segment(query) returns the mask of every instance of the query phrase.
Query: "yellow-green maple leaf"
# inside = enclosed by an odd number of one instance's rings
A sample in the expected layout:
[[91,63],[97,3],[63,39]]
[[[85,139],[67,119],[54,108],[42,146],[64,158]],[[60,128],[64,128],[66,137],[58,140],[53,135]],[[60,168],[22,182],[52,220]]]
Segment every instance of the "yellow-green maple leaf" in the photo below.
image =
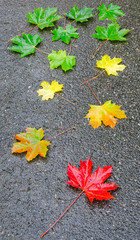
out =
[[98,60],[96,63],[96,66],[99,68],[104,68],[109,76],[111,74],[116,76],[118,75],[117,71],[123,71],[126,67],[127,66],[120,64],[122,65],[117,65],[123,60],[120,58],[115,58],[111,59],[108,55],[104,55],[102,58],[102,60]]
[[41,127],[38,131],[36,128],[27,128],[25,133],[21,133],[16,135],[15,138],[20,142],[17,142],[13,144],[12,153],[20,153],[28,151],[26,155],[27,161],[31,161],[33,159],[38,155],[45,157],[48,150],[47,145],[48,147],[51,143],[45,140],[41,140],[44,136],[44,131]]
[[111,126],[109,127],[114,128],[117,122],[117,120],[113,117],[119,118],[117,119],[127,118],[125,114],[125,111],[120,110],[120,107],[122,106],[116,105],[113,103],[111,103],[111,100],[106,102],[102,105],[90,105],[91,108],[85,118],[90,118],[89,124],[93,127],[95,128],[93,129],[100,127],[102,123],[103,122],[105,126]]
[[57,92],[62,91],[63,85],[64,84],[59,84],[58,82],[54,80],[54,82],[53,80],[51,84],[47,83],[49,82],[43,81],[41,84],[41,85],[43,89],[39,89],[37,92],[39,96],[42,96],[42,100],[48,100],[49,98],[52,99],[54,98],[54,94]]

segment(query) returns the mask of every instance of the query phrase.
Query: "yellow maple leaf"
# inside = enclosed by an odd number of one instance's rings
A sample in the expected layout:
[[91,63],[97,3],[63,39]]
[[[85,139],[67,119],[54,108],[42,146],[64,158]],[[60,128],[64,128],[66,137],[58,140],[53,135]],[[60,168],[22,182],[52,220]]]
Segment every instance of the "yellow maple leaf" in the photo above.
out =
[[117,119],[127,118],[125,114],[125,111],[120,110],[120,107],[122,106],[116,105],[113,103],[111,103],[111,100],[106,102],[102,105],[90,105],[91,108],[85,118],[90,118],[89,124],[93,127],[95,128],[93,129],[100,127],[102,123],[103,122],[105,126],[111,126],[109,127],[114,128],[117,122],[117,120],[113,117],[119,118]]
[[118,75],[117,71],[123,71],[126,67],[126,66],[122,64],[121,65],[117,65],[123,60],[120,58],[115,58],[111,59],[108,55],[104,55],[102,58],[102,60],[98,60],[96,63],[96,66],[99,68],[104,68],[109,76],[111,74],[116,76]]
[[40,86],[42,86],[43,89],[39,89],[37,92],[39,96],[42,96],[42,100],[48,100],[49,98],[52,99],[54,98],[54,94],[57,92],[62,91],[63,85],[64,84],[59,84],[58,82],[54,80],[54,82],[53,80],[51,84],[47,83],[49,82],[43,81]]

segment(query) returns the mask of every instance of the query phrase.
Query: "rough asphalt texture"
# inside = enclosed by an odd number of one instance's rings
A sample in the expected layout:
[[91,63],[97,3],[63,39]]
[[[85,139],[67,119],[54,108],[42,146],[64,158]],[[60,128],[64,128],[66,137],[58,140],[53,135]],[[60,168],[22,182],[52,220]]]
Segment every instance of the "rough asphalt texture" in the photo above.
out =
[[[97,13],[96,9],[99,5],[99,1],[92,0],[71,1],[61,0],[48,1],[38,0],[11,1],[1,0],[2,24],[2,49],[1,53],[2,63],[1,94],[1,171],[1,209],[0,240],[39,240],[40,236],[60,215],[79,193],[78,189],[74,189],[65,183],[68,179],[66,172],[68,162],[79,167],[80,159],[84,160],[90,157],[94,163],[94,170],[101,166],[113,164],[113,173],[108,182],[116,181],[120,188],[113,192],[114,200],[104,201],[94,201],[92,205],[83,194],[73,206],[54,228],[46,235],[43,239],[56,240],[138,240],[138,186],[139,182],[138,161],[138,95],[139,91],[138,72],[138,0],[100,1],[107,5],[112,2],[120,5],[125,14],[124,18],[119,16],[118,23],[124,27],[132,30],[127,36],[128,42],[109,42],[104,45],[93,60],[92,55],[102,41],[93,38],[92,34],[97,25],[106,26],[107,20],[98,22],[98,15],[83,24],[72,24],[78,28],[80,38],[74,41],[71,55],[76,55],[76,67],[66,73],[59,69],[50,70],[46,55],[39,52],[21,59],[19,54],[8,50],[12,43],[6,44],[7,40],[22,32],[27,30],[33,26],[27,22],[26,15],[27,11],[32,12],[34,8],[40,7],[44,8],[58,6],[58,15],[67,12],[76,4],[81,8],[85,6],[95,8],[93,13]],[[121,109],[126,111],[127,119],[119,120],[117,126],[113,129],[103,126],[95,130],[88,124],[88,119],[84,118],[88,111],[90,104],[98,104],[87,86],[80,87],[80,83],[85,79],[99,74],[100,70],[96,68],[96,61],[106,54],[115,57],[120,57],[127,68],[117,76],[103,74],[100,78],[93,81],[91,85],[102,103],[108,100],[123,106]],[[72,130],[52,140],[46,158],[37,157],[34,161],[28,163],[24,154],[12,154],[11,149],[14,142],[14,135],[25,131],[26,127],[42,127],[45,131],[45,138],[51,137],[72,126],[76,126],[76,130]],[[50,82],[55,79],[65,86],[62,96],[74,102],[74,106],[56,96],[53,100],[41,101],[36,92],[39,88],[42,81],[46,80]],[[41,31],[36,29],[31,32],[34,36],[37,32],[44,39],[38,48],[48,52],[61,49],[69,51],[69,46],[59,41],[51,42],[52,35],[49,29]],[[63,26],[64,18],[55,24]]]

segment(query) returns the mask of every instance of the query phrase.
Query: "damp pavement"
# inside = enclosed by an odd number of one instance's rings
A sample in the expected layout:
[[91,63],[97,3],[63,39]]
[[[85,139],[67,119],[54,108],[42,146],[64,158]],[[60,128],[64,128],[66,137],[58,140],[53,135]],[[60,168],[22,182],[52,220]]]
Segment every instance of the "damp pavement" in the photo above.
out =
[[[118,23],[124,28],[132,29],[126,37],[128,41],[124,42],[107,42],[100,50],[93,60],[92,56],[95,50],[103,41],[92,38],[92,34],[97,25],[106,26],[108,21],[98,21],[98,15],[83,24],[72,23],[74,27],[78,27],[79,37],[73,44],[71,55],[76,56],[76,65],[72,71],[64,72],[60,68],[51,70],[45,54],[38,52],[22,59],[19,54],[7,49],[13,44],[5,42],[14,36],[31,28],[33,25],[27,23],[26,14],[36,8],[58,7],[58,15],[65,13],[76,4],[81,8],[85,6],[94,8],[93,13],[95,14],[99,5],[98,1],[93,0],[79,1],[54,0],[54,1],[1,0],[2,27],[1,36],[1,67],[2,71],[0,88],[1,110],[1,166],[0,170],[1,178],[0,184],[1,188],[0,233],[0,240],[39,240],[40,236],[61,214],[78,195],[80,191],[66,184],[68,180],[66,173],[68,162],[79,167],[80,160],[92,159],[95,171],[100,166],[113,165],[113,173],[108,182],[116,182],[120,187],[112,193],[115,199],[107,201],[95,201],[91,204],[84,194],[78,200],[53,229],[51,229],[43,239],[57,240],[138,240],[138,186],[139,182],[138,147],[138,112],[139,75],[138,68],[138,56],[139,52],[138,43],[138,0],[131,1],[127,0],[113,1],[113,3],[119,4],[126,15],[118,18]],[[126,111],[127,119],[118,120],[116,127],[112,129],[103,125],[95,130],[88,124],[88,119],[84,118],[90,108],[88,104],[98,104],[87,85],[79,86],[86,77],[90,78],[99,74],[100,70],[96,68],[96,61],[106,54],[112,57],[122,58],[122,63],[128,67],[117,76],[102,74],[99,78],[91,82],[91,86],[102,103],[110,100],[118,105],[122,105],[121,109]],[[43,128],[45,132],[45,138],[51,137],[73,126],[77,128],[50,140],[51,144],[45,159],[39,156],[28,164],[24,154],[11,154],[11,148],[15,140],[14,135],[24,131],[28,127]],[[39,88],[42,81],[50,82],[55,80],[64,85],[63,96],[76,104],[72,105],[56,95],[53,100],[41,101],[36,92]],[[52,35],[49,29],[42,30],[34,29],[31,34],[38,34],[45,39],[38,45],[39,49],[48,52],[62,50],[69,51],[69,46],[59,41],[51,42]],[[65,19],[60,19],[55,25],[63,26]],[[108,5],[111,1],[104,0],[99,2]],[[72,22],[67,19],[67,23]]]

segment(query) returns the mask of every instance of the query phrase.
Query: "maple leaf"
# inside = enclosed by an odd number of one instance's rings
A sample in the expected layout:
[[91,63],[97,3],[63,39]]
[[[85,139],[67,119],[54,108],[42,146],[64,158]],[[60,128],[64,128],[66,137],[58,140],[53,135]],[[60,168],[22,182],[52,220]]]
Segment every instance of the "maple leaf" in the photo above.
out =
[[76,61],[75,60],[75,56],[67,56],[66,51],[60,50],[58,52],[54,51],[52,51],[52,53],[48,55],[47,59],[51,61],[50,64],[50,68],[53,69],[57,68],[57,67],[61,66],[62,68],[65,72],[71,69],[73,69],[72,66],[74,66]]
[[122,10],[120,10],[120,6],[116,5],[113,5],[112,3],[108,6],[108,10],[107,7],[103,4],[97,8],[100,12],[99,15],[99,20],[103,20],[107,18],[109,19],[107,20],[115,21],[117,20],[117,16],[124,16],[124,14]]
[[41,238],[50,231],[73,205],[82,194],[84,191],[88,198],[91,203],[92,203],[94,199],[101,200],[108,200],[114,198],[110,193],[109,191],[114,190],[119,187],[119,186],[114,183],[104,183],[107,179],[107,178],[111,176],[112,170],[112,165],[110,166],[105,166],[102,168],[99,166],[97,170],[92,174],[91,175],[92,167],[92,161],[90,158],[82,162],[80,159],[80,166],[79,171],[75,166],[68,164],[67,174],[70,179],[67,183],[68,184],[72,186],[82,190],[80,193],[55,222],[40,236]]
[[111,176],[112,170],[112,165],[110,166],[105,166],[102,168],[99,166],[97,170],[92,174],[91,175],[92,167],[92,161],[90,158],[82,162],[80,159],[80,166],[79,171],[75,166],[68,164],[67,174],[70,179],[67,183],[68,184],[72,186],[82,190],[80,193],[74,200],[66,209],[54,223],[40,236],[41,238],[50,231],[73,205],[82,194],[84,191],[88,198],[91,203],[92,203],[94,199],[101,200],[107,200],[115,198],[110,194],[110,192],[108,191],[114,190],[119,187],[119,186],[114,183],[104,183],[107,179],[107,178]]
[[42,100],[48,100],[49,98],[52,99],[54,98],[54,94],[57,92],[62,91],[63,85],[64,84],[59,84],[58,82],[54,80],[53,82],[52,80],[51,86],[48,82],[44,81],[42,82],[41,85],[43,89],[39,89],[37,92],[39,96],[42,96]]
[[99,61],[99,59],[96,63],[96,66],[99,68],[104,68],[109,76],[110,74],[115,75],[117,76],[118,75],[117,71],[122,71],[127,67],[124,65],[117,65],[123,60],[119,58],[115,58],[111,59],[108,55],[105,55],[101,58],[103,59]]
[[21,142],[18,142],[13,144],[12,153],[20,153],[28,151],[27,152],[26,157],[28,161],[30,161],[35,158],[38,154],[43,157],[45,157],[47,152],[48,151],[47,146],[51,144],[51,143],[45,140],[41,140],[44,136],[44,131],[41,127],[38,131],[36,128],[27,128],[25,133],[21,133],[16,135],[15,138]]
[[97,26],[97,28],[95,29],[97,33],[96,34],[92,34],[93,37],[99,39],[103,40],[107,40],[116,41],[114,40],[123,41],[127,41],[127,39],[123,37],[129,32],[131,31],[127,29],[121,29],[120,31],[120,25],[116,23],[110,23],[112,24],[108,24],[107,29],[105,27]]
[[117,119],[127,118],[125,114],[125,111],[120,110],[120,107],[122,106],[116,105],[113,103],[111,103],[111,100],[106,102],[102,105],[90,105],[91,108],[85,118],[90,118],[89,124],[95,129],[102,125],[100,124],[103,122],[105,126],[111,126],[109,127],[114,128],[117,122],[117,120],[113,117],[119,118]]
[[76,167],[69,164],[68,163],[67,175],[68,175],[70,179],[67,183],[72,186],[83,190],[90,201],[92,203],[94,199],[103,200],[103,199],[107,200],[113,198],[115,198],[107,191],[110,191],[115,189],[119,186],[114,184],[116,183],[104,183],[105,180],[111,175],[112,171],[112,165],[110,166],[105,166],[104,168],[100,168],[100,165],[98,168],[93,174],[91,174],[92,168],[92,161],[90,158],[82,162],[81,160],[80,162],[80,166],[79,171]]
[[53,41],[56,41],[60,39],[63,40],[61,41],[67,44],[69,44],[70,41],[72,37],[75,38],[79,38],[79,34],[77,33],[76,32],[77,28],[72,27],[71,25],[67,25],[66,28],[67,29],[61,28],[63,27],[58,26],[58,29],[55,29],[51,32],[54,34],[52,38]]
[[62,17],[56,14],[53,14],[57,12],[57,8],[53,7],[53,8],[48,7],[45,11],[43,8],[34,9],[34,13],[27,12],[27,16],[28,20],[29,23],[36,24],[41,30],[45,28],[46,27],[50,27],[54,26],[54,25],[53,21],[54,22],[62,18]]
[[74,5],[74,7],[67,13],[66,14],[67,17],[74,20],[78,22],[78,21],[82,23],[83,22],[88,21],[88,17],[89,18],[93,17],[92,10],[93,12],[93,8],[87,8],[86,6],[80,10],[79,10],[78,6]]
[[38,34],[37,36],[37,34],[33,36],[30,34],[23,34],[23,38],[19,36],[15,37],[12,39],[13,43],[17,44],[18,45],[14,45],[9,48],[10,50],[15,51],[21,53],[21,58],[31,54],[35,52],[35,46],[37,46],[43,39],[42,40]]

